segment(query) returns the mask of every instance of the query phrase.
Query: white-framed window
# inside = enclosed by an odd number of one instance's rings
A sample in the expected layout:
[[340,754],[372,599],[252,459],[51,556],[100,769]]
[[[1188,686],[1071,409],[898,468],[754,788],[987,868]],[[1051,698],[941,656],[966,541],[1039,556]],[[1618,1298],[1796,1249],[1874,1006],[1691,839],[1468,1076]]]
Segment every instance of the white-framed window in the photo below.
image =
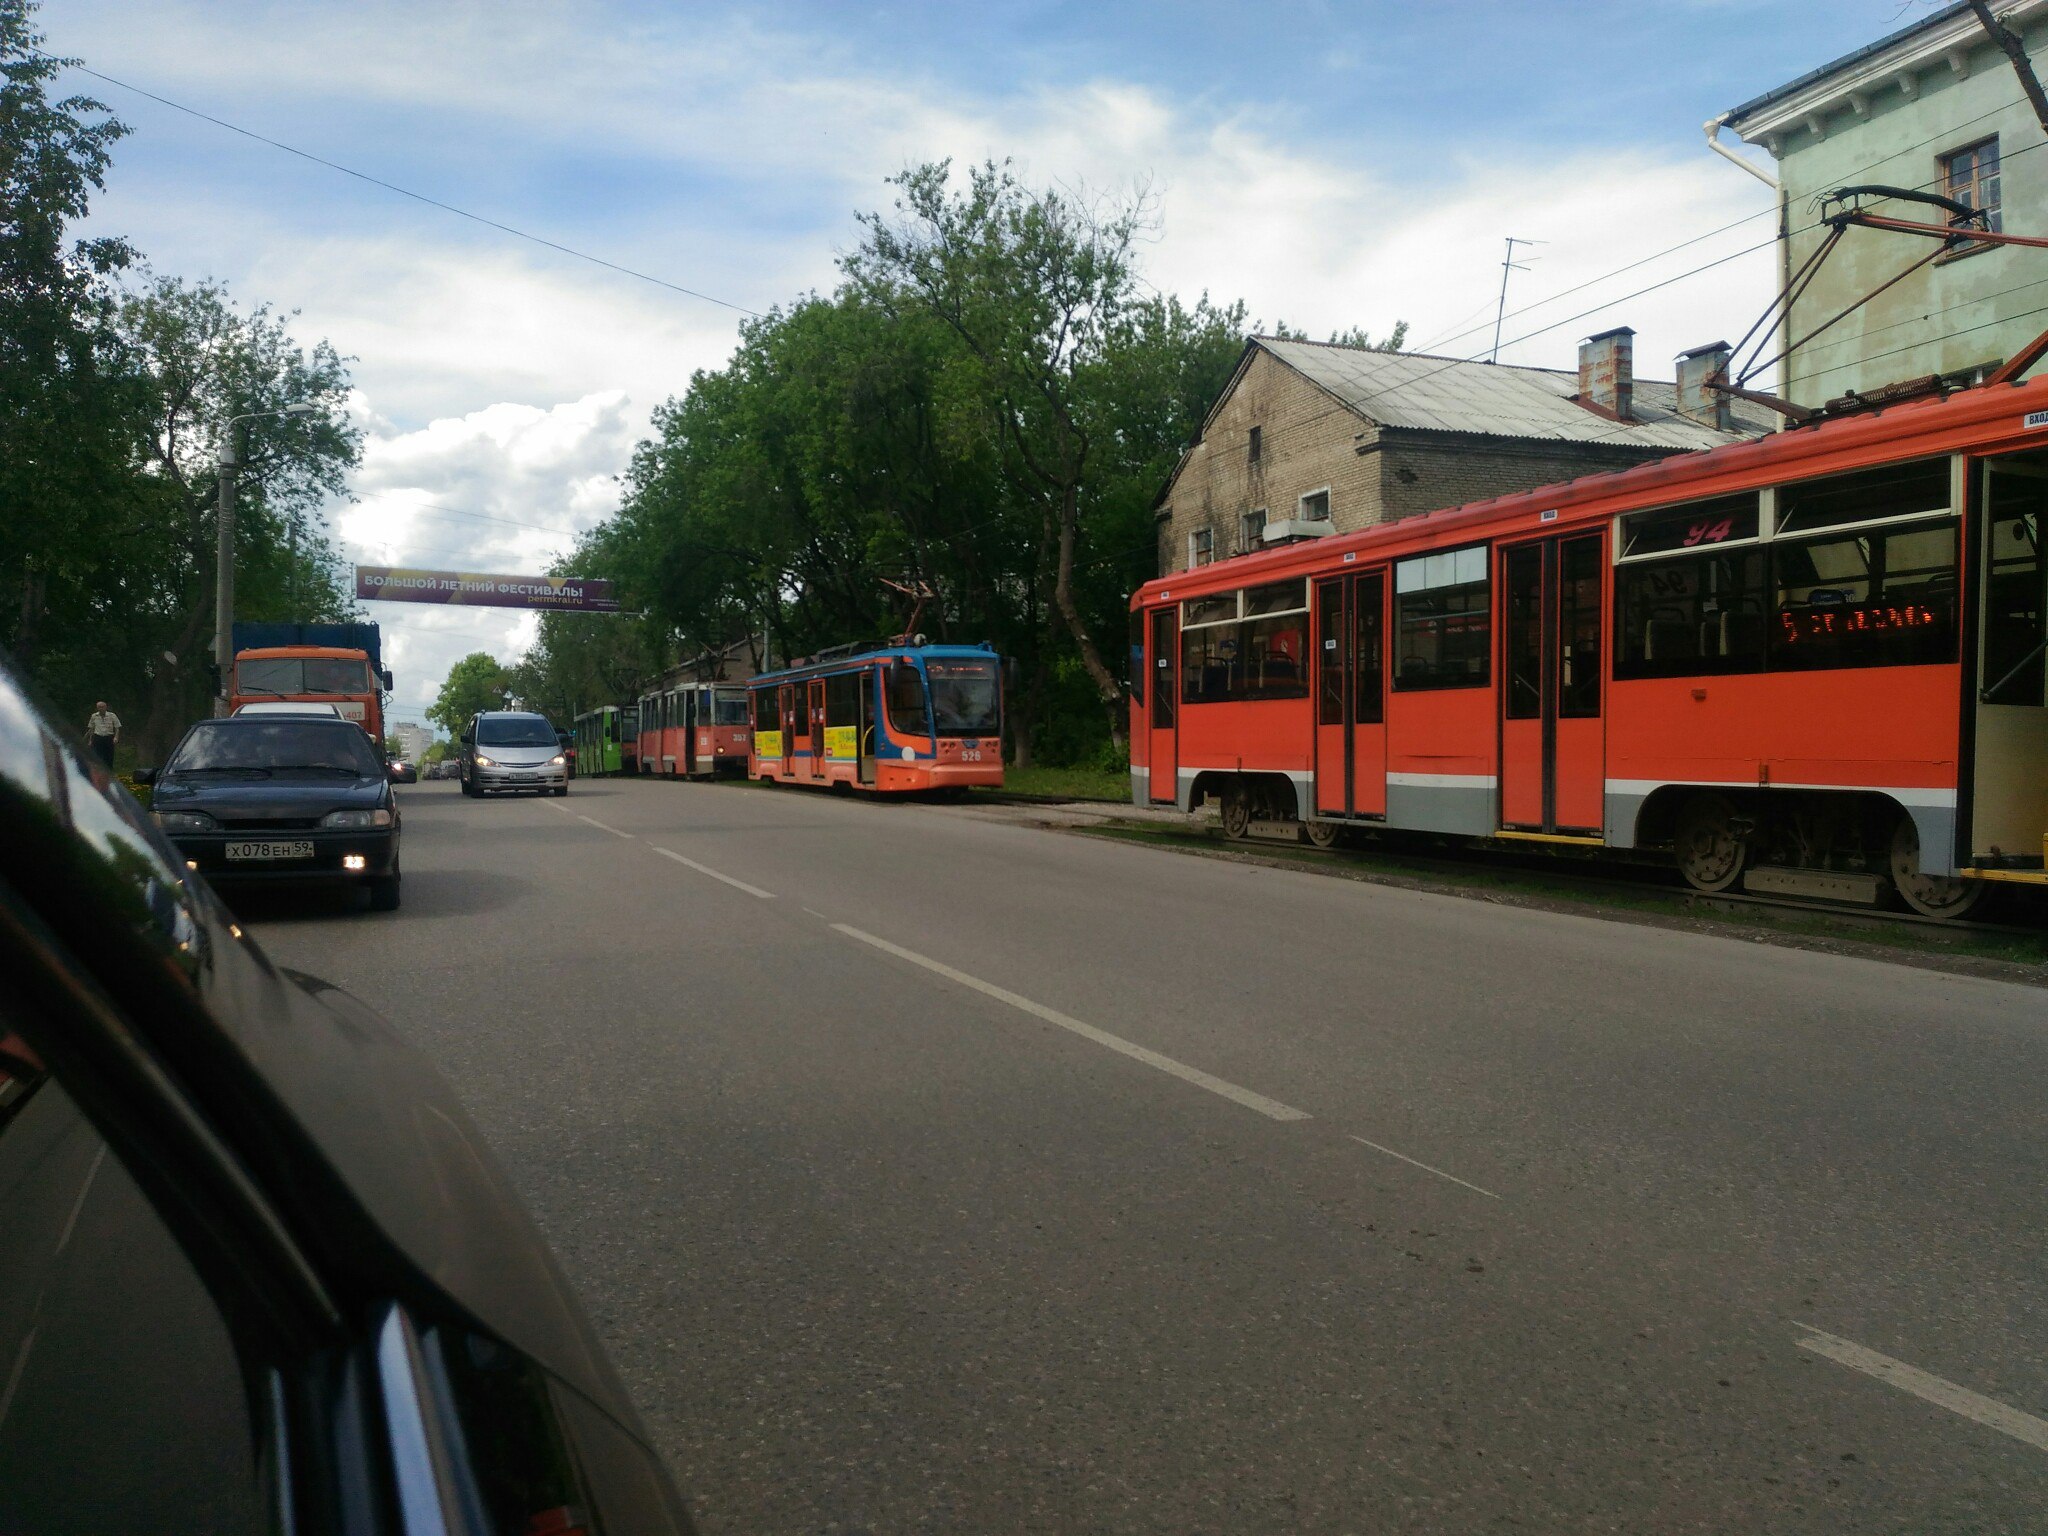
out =
[[1190,531],[1187,537],[1187,568],[1191,570],[1210,564],[1214,560],[1213,531],[1207,527]]
[[1326,487],[1304,494],[1298,499],[1297,518],[1306,521],[1327,521],[1330,517],[1330,487]]
[[1987,215],[1984,227],[1993,232],[2002,231],[1999,146],[1997,136],[1938,156],[1945,196]]
[[1262,538],[1267,521],[1267,509],[1261,508],[1241,514],[1239,534],[1239,553],[1253,552],[1261,546]]

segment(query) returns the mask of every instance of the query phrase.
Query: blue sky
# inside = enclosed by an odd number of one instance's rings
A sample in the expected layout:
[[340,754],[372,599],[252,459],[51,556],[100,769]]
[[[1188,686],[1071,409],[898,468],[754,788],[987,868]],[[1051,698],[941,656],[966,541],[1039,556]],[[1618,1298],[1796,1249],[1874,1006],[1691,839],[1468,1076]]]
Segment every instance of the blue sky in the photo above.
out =
[[[1410,321],[1411,344],[1464,356],[1486,345],[1504,235],[1544,240],[1511,290],[1503,360],[1569,367],[1578,337],[1618,323],[1636,326],[1638,371],[1664,376],[1679,349],[1745,330],[1771,293],[1770,231],[1770,190],[1704,150],[1702,120],[1929,12],[1929,0],[1730,0],[1220,4],[1012,3],[734,4],[396,0],[60,0],[41,15],[52,47],[120,79],[375,176],[751,309],[830,284],[862,211],[886,204],[885,177],[917,160],[1013,157],[1027,178],[1114,192],[1149,187],[1159,216],[1145,271],[1159,288],[1247,301],[1254,315],[1318,331]],[[502,235],[258,144],[109,85],[78,79],[132,125],[95,222],[131,238],[162,272],[222,278],[239,298],[299,310],[298,333],[352,353],[368,452],[351,500],[328,515],[353,560],[535,570],[616,505],[617,476],[654,405],[730,351],[736,314]],[[377,606],[399,677],[397,714],[417,715],[454,659],[479,647],[509,658],[531,637],[531,621],[510,613]],[[1732,223],[1727,232],[1610,279],[1615,268]],[[1718,266],[1637,298],[1631,292],[1718,259]]]

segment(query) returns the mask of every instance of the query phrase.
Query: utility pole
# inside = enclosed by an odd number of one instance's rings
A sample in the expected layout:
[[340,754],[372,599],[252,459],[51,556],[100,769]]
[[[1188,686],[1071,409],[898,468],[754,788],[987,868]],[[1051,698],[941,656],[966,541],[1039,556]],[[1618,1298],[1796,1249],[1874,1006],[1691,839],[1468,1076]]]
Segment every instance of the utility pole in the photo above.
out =
[[1506,255],[1502,265],[1503,269],[1493,342],[1488,361],[1489,365],[1497,362],[1509,275],[1512,270],[1527,270],[1525,265],[1514,261],[1514,247],[1518,244],[1529,246],[1546,242],[1513,237],[1506,237]]
[[229,713],[233,663],[232,632],[234,605],[234,554],[235,478],[239,463],[237,449],[244,418],[232,418],[225,430],[217,461],[218,493],[216,566],[216,614],[214,652],[219,688],[214,703],[214,716],[223,717]]
[[217,515],[215,659],[220,687],[213,707],[216,717],[228,715],[232,684],[233,653],[232,636],[235,596],[234,549],[235,477],[244,455],[239,450],[246,445],[246,422],[262,419],[307,417],[318,414],[318,406],[303,401],[271,411],[245,413],[231,417],[225,425],[217,462],[219,502]]

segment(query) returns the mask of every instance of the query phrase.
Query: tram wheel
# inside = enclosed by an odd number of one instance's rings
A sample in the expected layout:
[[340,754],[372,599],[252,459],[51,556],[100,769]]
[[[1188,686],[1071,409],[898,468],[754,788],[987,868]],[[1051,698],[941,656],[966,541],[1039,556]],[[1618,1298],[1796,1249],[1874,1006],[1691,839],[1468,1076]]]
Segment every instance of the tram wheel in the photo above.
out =
[[1252,812],[1251,798],[1247,792],[1241,789],[1233,789],[1225,792],[1222,798],[1221,821],[1225,836],[1233,840],[1244,840],[1248,838]]
[[1726,891],[1740,879],[1748,860],[1748,846],[1736,827],[1736,808],[1725,796],[1704,793],[1690,798],[1679,813],[1674,846],[1681,873],[1693,888],[1708,893]]
[[1327,850],[1337,847],[1342,840],[1345,830],[1341,823],[1323,820],[1309,820],[1304,823],[1304,830],[1307,842],[1315,848]]
[[1933,875],[1922,873],[1917,825],[1909,814],[1900,816],[1892,838],[1889,867],[1895,888],[1907,906],[1923,916],[1958,921],[1975,909],[1986,895],[1987,882],[1974,878]]

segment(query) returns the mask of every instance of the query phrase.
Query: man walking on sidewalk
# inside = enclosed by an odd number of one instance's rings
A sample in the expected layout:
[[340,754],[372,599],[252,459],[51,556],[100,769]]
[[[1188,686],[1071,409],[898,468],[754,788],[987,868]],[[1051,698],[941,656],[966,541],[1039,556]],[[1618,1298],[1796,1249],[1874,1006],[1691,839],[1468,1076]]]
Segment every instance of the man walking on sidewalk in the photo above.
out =
[[87,733],[90,749],[111,772],[113,766],[115,747],[122,727],[119,717],[109,709],[105,700],[96,701],[94,711],[88,720]]

